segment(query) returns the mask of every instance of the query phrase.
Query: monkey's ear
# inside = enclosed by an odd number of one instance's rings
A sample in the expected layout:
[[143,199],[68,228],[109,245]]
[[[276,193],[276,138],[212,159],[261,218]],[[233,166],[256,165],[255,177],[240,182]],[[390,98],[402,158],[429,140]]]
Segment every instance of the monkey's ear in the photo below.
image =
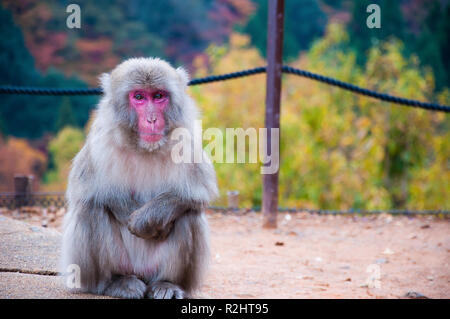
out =
[[189,81],[189,75],[187,71],[182,67],[178,67],[176,70],[177,73],[182,83],[183,83],[186,87]]
[[110,74],[106,73],[104,73],[99,77],[100,83],[104,93],[106,93],[110,92],[111,81],[110,78]]

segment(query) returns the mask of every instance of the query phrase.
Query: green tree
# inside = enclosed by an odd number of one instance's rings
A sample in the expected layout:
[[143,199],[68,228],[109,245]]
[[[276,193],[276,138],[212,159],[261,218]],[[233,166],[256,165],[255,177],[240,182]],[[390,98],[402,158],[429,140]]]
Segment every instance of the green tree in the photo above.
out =
[[[361,0],[352,2],[352,15],[348,27],[350,39],[350,44],[355,48],[357,55],[357,60],[361,65],[366,62],[367,54],[370,47],[377,45],[380,41],[384,41],[391,36],[394,36],[399,39],[404,40],[405,38],[405,27],[399,1],[381,0]],[[381,22],[381,28],[368,28],[366,22],[369,13],[366,12],[367,7],[371,4],[377,4],[380,6]]]
[[[280,205],[333,209],[383,209],[394,208],[427,209],[448,209],[450,205],[448,194],[450,190],[448,163],[450,148],[449,120],[444,114],[396,105],[357,95],[307,79],[285,74],[283,80],[281,121]],[[293,66],[328,75],[363,87],[420,100],[427,100],[435,98],[432,73],[421,67],[418,58],[405,56],[403,45],[400,41],[391,39],[381,42],[369,49],[366,64],[359,67],[347,33],[342,25],[330,24],[324,38],[314,43],[308,53],[292,62]],[[225,127],[259,128],[264,126],[264,95],[260,88],[265,86],[264,76],[255,76],[250,80],[242,79],[189,88],[203,112],[203,129],[218,127],[225,133]],[[226,190],[240,190],[242,206],[261,205],[261,177],[259,164],[233,164],[215,163],[221,197],[219,203],[226,204]],[[220,74],[236,65],[245,68],[265,63],[256,49],[249,46],[248,37],[233,34],[225,53],[210,56],[212,73]],[[437,97],[440,103],[450,104],[450,94],[447,89]],[[204,75],[209,68],[200,64],[198,77]],[[223,51],[210,48],[210,52]]]
[[[285,1],[285,12],[284,19],[285,23],[284,32],[284,59],[290,59],[295,58],[301,50],[308,49],[312,42],[323,34],[327,21],[325,14],[321,10],[316,0],[299,0],[295,1]],[[251,42],[261,53],[264,57],[266,53],[267,22],[268,12],[268,1],[264,0],[255,0],[257,8],[245,26],[241,28],[236,29],[250,35]]]
[[[75,77],[67,77],[54,69],[49,69],[46,75],[42,75],[36,70],[33,59],[25,45],[21,30],[15,24],[9,11],[0,6],[0,35],[3,39],[0,43],[0,85],[11,85],[45,87],[86,87],[85,83]],[[58,118],[58,107],[62,102],[62,96],[39,96],[19,95],[1,95],[0,118],[4,119],[3,130],[6,135],[12,135],[20,137],[37,138],[48,132],[55,132],[55,123]],[[83,127],[89,118],[89,112],[94,106],[97,98],[89,96],[80,96],[71,98],[71,103],[73,107],[76,126]]]
[[[39,76],[34,67],[34,60],[26,48],[21,30],[14,23],[11,15],[9,11],[0,6],[0,37],[3,39],[0,42],[0,85],[29,85],[38,80]],[[0,117],[8,120],[3,122],[4,126],[3,129],[6,134],[16,133],[16,135],[24,135],[25,128],[23,127],[28,119],[31,112],[29,108],[25,107],[29,99],[27,96],[11,95],[1,95]],[[15,125],[23,125],[20,128]]]
[[76,122],[73,110],[71,105],[70,100],[68,97],[64,97],[62,101],[62,103],[59,110],[58,118],[56,122],[56,130],[60,130],[67,126],[71,126],[74,127],[76,126]]
[[[358,63],[361,67],[367,62],[368,54],[371,47],[376,46],[381,42],[393,38],[401,40],[404,44],[404,54],[416,54],[420,59],[422,65],[431,67],[435,76],[436,89],[441,90],[450,85],[450,62],[446,57],[450,55],[449,33],[450,29],[450,4],[437,0],[430,0],[425,2],[404,3],[400,1],[380,0],[361,0],[351,2],[352,8],[351,20],[348,24],[347,28],[350,38],[350,45],[356,50]],[[373,3],[379,4],[381,11],[381,28],[369,29],[366,25],[367,16],[366,7]],[[409,14],[406,20],[401,6],[411,10],[416,6],[423,14],[424,18]],[[411,26],[418,25],[417,30]]]
[[424,65],[428,65],[432,68],[435,75],[436,87],[439,91],[450,85],[450,62],[448,58],[450,55],[450,8],[450,4],[442,5],[440,1],[436,0],[432,0],[429,4],[429,10],[426,18],[422,23],[420,35],[417,38],[411,35],[409,43],[411,43],[412,50],[417,53]]
[[48,149],[52,164],[53,164],[53,169],[49,170],[43,178],[46,190],[58,190],[65,189],[67,178],[70,168],[70,164],[72,160],[82,147],[84,143],[85,137],[83,130],[71,127],[65,127],[50,141]]

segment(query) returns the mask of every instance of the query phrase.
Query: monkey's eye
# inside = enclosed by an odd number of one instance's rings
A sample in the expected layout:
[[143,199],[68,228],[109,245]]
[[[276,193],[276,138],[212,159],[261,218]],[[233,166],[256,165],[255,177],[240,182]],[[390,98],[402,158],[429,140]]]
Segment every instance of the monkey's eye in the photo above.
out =
[[137,100],[143,100],[145,98],[143,94],[139,93],[135,93],[137,94],[134,94],[134,98]]
[[158,92],[154,94],[153,97],[155,100],[159,100],[164,98],[164,94],[160,92]]

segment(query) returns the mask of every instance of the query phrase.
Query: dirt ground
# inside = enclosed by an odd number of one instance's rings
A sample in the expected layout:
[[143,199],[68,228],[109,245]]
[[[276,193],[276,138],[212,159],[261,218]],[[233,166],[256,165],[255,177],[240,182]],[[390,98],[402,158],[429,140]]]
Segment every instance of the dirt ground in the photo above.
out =
[[290,214],[280,214],[278,230],[266,230],[261,228],[261,214],[252,213],[242,216],[223,215],[216,213],[209,215],[212,239],[212,267],[206,284],[202,290],[204,297],[222,298],[401,298],[409,292],[415,292],[430,298],[450,298],[450,221],[429,217],[393,217],[389,215],[366,217],[334,216],[321,216],[304,213]]
[[[399,298],[423,296],[430,298],[450,298],[450,220],[428,216],[408,217],[383,214],[376,216],[323,216],[301,213],[290,214],[279,213],[277,230],[262,229],[261,215],[257,213],[230,213],[207,212],[210,226],[212,255],[210,267],[205,282],[197,296],[201,298]],[[29,221],[34,224],[43,224],[42,215],[34,213],[20,214],[4,211],[0,213]],[[46,212],[44,224],[60,229],[62,212]]]

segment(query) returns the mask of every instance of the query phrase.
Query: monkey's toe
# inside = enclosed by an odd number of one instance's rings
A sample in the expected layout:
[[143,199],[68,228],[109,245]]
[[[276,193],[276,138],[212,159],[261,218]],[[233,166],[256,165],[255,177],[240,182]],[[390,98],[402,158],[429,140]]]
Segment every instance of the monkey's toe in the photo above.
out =
[[130,299],[140,299],[144,298],[144,295],[146,290],[146,286],[144,282],[139,279],[135,276],[119,276],[114,278],[111,284],[106,289],[104,294],[109,296]]
[[153,299],[186,299],[186,294],[180,287],[169,282],[157,282],[152,284],[148,288],[147,293],[147,297]]

